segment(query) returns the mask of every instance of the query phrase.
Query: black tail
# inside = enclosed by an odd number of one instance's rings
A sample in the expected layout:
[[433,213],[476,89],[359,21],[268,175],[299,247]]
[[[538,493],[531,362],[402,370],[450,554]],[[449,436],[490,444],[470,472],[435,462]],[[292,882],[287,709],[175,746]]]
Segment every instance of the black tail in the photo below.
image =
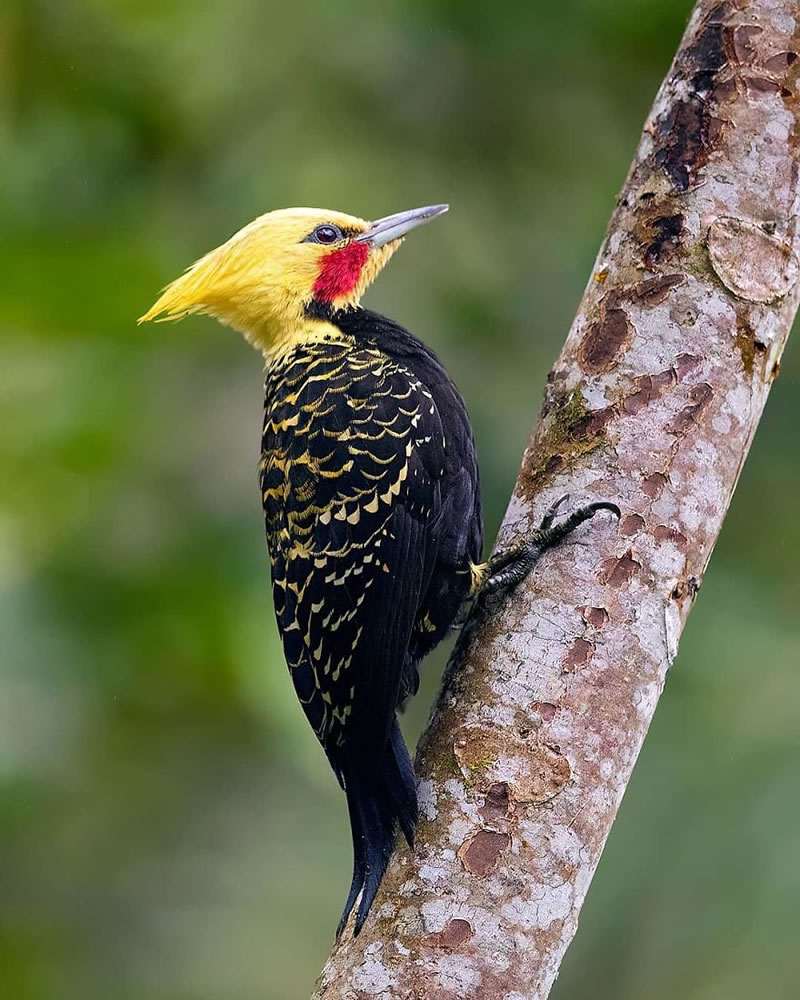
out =
[[377,769],[369,761],[347,759],[341,765],[351,824],[354,858],[352,883],[337,931],[337,939],[341,935],[358,896],[362,893],[355,923],[354,935],[358,935],[365,921],[386,869],[392,852],[397,824],[412,848],[417,816],[417,800],[414,770],[396,718],[392,726],[390,737]]

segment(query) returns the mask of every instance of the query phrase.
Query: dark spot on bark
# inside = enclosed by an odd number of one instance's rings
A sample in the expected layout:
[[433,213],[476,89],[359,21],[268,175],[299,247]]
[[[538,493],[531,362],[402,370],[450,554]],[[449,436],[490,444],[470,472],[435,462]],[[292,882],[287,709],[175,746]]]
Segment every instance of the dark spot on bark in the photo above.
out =
[[632,294],[633,299],[643,305],[650,306],[658,305],[665,300],[672,289],[685,283],[687,277],[683,274],[674,273],[656,276],[639,282],[634,288]]
[[770,373],[770,377],[772,381],[778,378],[781,372],[781,361],[776,361],[773,365]]
[[664,170],[676,191],[685,192],[697,182],[699,172],[706,163],[713,149],[721,138],[724,121],[710,113],[708,104],[699,96],[693,95],[683,100],[676,101],[665,117],[657,123],[660,142],[654,154],[655,166]]
[[496,782],[491,785],[486,794],[483,805],[480,810],[480,814],[486,823],[490,825],[495,825],[499,822],[504,822],[509,818],[513,810],[509,787],[506,782]]
[[423,939],[423,945],[435,948],[443,948],[449,950],[457,949],[467,942],[473,935],[473,930],[468,921],[459,918],[455,918],[450,920],[440,932],[426,935]]
[[[736,97],[740,91],[739,78],[736,74],[736,70],[732,70],[722,73],[717,79],[714,87],[713,98],[720,102],[728,101]],[[720,123],[723,128],[729,123],[723,119]]]
[[685,535],[677,529],[669,525],[661,524],[656,526],[653,532],[653,539],[659,544],[669,541],[676,545],[681,551],[685,553],[688,547],[688,541]]
[[775,55],[764,61],[764,68],[769,72],[780,76],[798,59],[798,53],[791,51],[786,51]]
[[667,483],[667,477],[662,473],[657,472],[645,476],[643,480],[643,492],[650,498],[655,500],[660,496]]
[[687,598],[694,599],[702,584],[702,578],[695,575],[691,575],[678,581],[671,593],[671,599],[678,601],[682,601]]
[[701,24],[694,41],[684,49],[681,61],[690,77],[693,88],[700,93],[707,93],[712,89],[715,75],[726,65],[728,56],[724,23],[732,11],[732,4],[724,1],[712,9]]
[[626,537],[631,537],[637,534],[644,528],[645,524],[644,518],[638,514],[629,514],[622,521],[619,528],[620,534]]
[[[655,145],[653,160],[656,167],[663,170],[676,191],[683,192],[696,183],[700,172],[720,138],[724,124],[723,120],[714,114],[715,105],[729,96],[736,87],[732,77],[720,79],[728,64],[725,21],[732,9],[729,3],[721,3],[711,10],[700,26],[694,39],[683,51],[676,67],[678,77],[685,79],[688,85],[688,93],[677,100],[655,123]],[[746,39],[740,38],[740,45],[745,45]]]
[[441,933],[441,943],[444,948],[457,948],[471,938],[473,933],[472,928],[468,921],[458,918],[450,920]]
[[777,81],[770,78],[753,75],[748,75],[743,77],[746,88],[749,93],[757,94],[762,93],[777,93],[781,91],[781,84]]
[[683,232],[684,217],[681,213],[666,215],[659,215],[644,221],[644,245],[643,258],[645,266],[649,269],[653,269],[678,248]]
[[587,665],[590,660],[595,648],[593,643],[583,638],[579,637],[574,641],[567,654],[563,662],[562,667],[563,672],[568,673],[573,673],[578,669]]
[[602,434],[606,426],[616,415],[616,409],[610,406],[593,411],[589,411],[581,420],[577,422],[574,429],[575,435],[579,438],[594,438]]
[[607,611],[604,607],[595,607],[587,606],[583,608],[582,617],[586,623],[598,629],[603,628],[609,619],[609,615]]
[[622,586],[641,570],[641,564],[633,556],[630,548],[622,557],[605,560],[602,565],[599,577],[601,583],[617,588]]
[[678,381],[682,381],[685,375],[699,365],[701,361],[700,357],[687,353],[682,353],[676,357],[674,367],[677,374]]
[[457,855],[465,869],[472,874],[481,877],[488,875],[498,867],[502,854],[510,847],[511,839],[510,834],[481,829],[461,845]]
[[665,390],[677,383],[677,373],[671,368],[663,372],[653,375],[640,376],[634,380],[634,390],[625,396],[622,401],[622,411],[628,415],[635,415],[651,403],[659,399]]
[[748,376],[752,375],[754,368],[754,362],[756,349],[754,332],[749,322],[745,319],[737,323],[736,338],[736,345],[742,360],[743,369]]
[[611,370],[621,354],[625,351],[632,341],[634,331],[624,310],[617,307],[604,306],[602,317],[589,326],[578,347],[578,360],[583,370],[588,374],[599,374]]
[[671,433],[681,436],[696,425],[701,414],[713,397],[713,388],[707,383],[703,382],[692,387],[689,394],[690,404],[685,407],[667,424],[666,429]]
[[554,704],[547,702],[535,701],[530,706],[531,712],[539,716],[542,722],[547,722],[552,721],[558,711],[558,707]]
[[755,60],[756,51],[752,41],[764,31],[759,25],[738,25],[725,31],[723,39],[725,49],[731,62],[735,63],[740,66],[751,64]]

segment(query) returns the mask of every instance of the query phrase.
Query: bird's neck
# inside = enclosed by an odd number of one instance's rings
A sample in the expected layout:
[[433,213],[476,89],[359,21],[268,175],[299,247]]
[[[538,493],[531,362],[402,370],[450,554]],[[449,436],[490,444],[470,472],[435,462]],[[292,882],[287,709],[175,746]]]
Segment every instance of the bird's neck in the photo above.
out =
[[294,322],[284,324],[271,331],[271,335],[268,339],[250,335],[247,330],[242,332],[252,344],[263,352],[267,368],[279,364],[298,347],[326,342],[349,342],[353,339],[348,337],[332,319],[326,315],[318,315],[308,312],[297,318]]

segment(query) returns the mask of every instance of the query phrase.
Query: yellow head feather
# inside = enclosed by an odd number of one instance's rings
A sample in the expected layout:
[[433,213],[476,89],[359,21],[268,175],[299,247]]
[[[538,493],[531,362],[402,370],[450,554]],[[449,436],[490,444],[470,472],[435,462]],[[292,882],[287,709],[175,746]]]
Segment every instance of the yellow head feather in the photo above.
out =
[[[370,224],[362,219],[337,212],[310,208],[294,208],[270,212],[259,217],[200,259],[166,288],[160,297],[138,322],[176,320],[192,313],[209,314],[241,332],[256,347],[269,355],[308,334],[314,325],[306,313],[326,257],[334,251],[349,245],[355,237],[366,232]],[[370,246],[362,267],[352,288],[329,299],[334,308],[344,308],[357,305],[366,288],[375,278],[402,240],[398,238],[379,246]],[[345,237],[333,245],[324,245],[309,238],[319,226],[336,226]]]

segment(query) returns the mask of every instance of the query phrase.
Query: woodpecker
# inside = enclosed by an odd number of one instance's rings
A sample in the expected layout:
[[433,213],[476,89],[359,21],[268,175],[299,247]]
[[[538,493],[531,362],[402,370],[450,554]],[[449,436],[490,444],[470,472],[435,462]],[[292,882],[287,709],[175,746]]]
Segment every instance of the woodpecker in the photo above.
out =
[[550,508],[539,527],[517,545],[482,562],[483,535],[479,473],[472,430],[463,399],[433,350],[395,322],[360,306],[361,297],[410,230],[446,212],[448,205],[433,205],[370,221],[333,211],[303,208],[272,211],[254,220],[172,282],[140,321],[179,319],[191,313],[207,313],[240,332],[265,356],[265,402],[259,473],[277,623],[296,694],[346,796],[353,839],[353,876],[337,935],[342,932],[359,897],[353,933],[361,931],[390,858],[397,827],[412,847],[417,813],[416,775],[398,723],[397,712],[418,689],[420,660],[438,644],[471,598],[513,587],[529,572],[540,555],[601,509],[620,515],[614,503],[595,502],[557,520],[562,501]]

